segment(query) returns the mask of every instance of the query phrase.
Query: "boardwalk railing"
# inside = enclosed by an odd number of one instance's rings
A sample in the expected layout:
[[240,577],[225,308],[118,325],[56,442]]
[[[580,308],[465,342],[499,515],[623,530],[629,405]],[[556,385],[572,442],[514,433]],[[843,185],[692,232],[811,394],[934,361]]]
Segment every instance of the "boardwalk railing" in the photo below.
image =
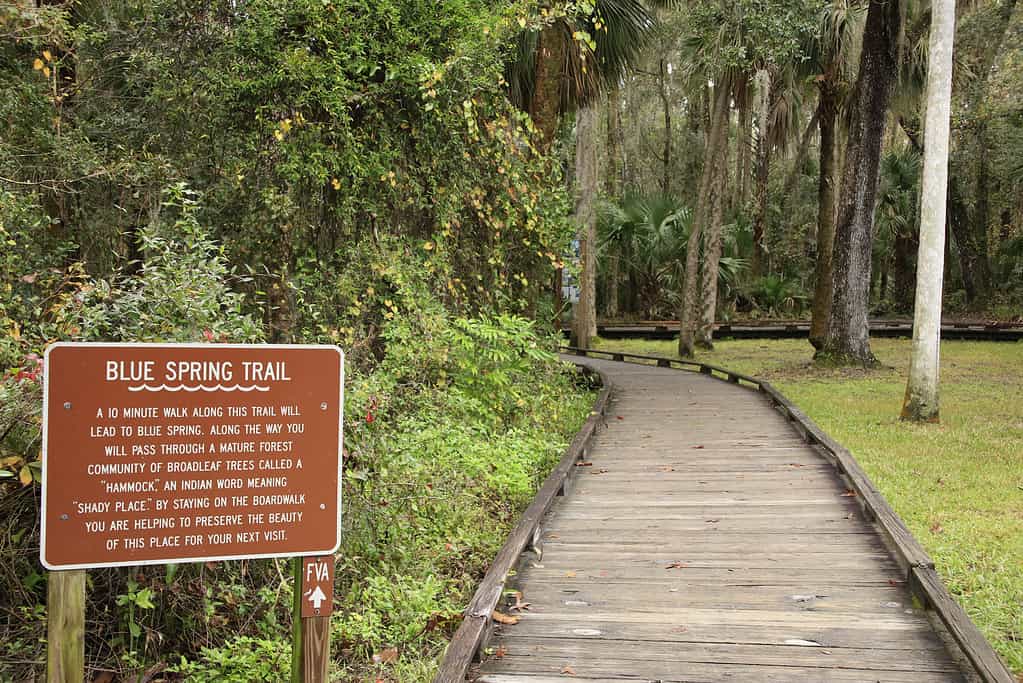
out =
[[[835,466],[858,501],[867,520],[875,523],[899,565],[909,588],[921,603],[941,620],[961,655],[984,683],[1018,683],[1001,659],[943,584],[930,557],[877,489],[849,451],[835,441],[787,398],[767,382],[714,365],[691,360],[562,346],[562,352],[584,357],[600,358],[696,372],[759,391],[791,422],[801,437]],[[491,616],[501,596],[507,575],[514,567],[520,553],[539,537],[541,520],[567,482],[577,460],[585,456],[586,449],[605,411],[611,388],[610,380],[600,372],[604,387],[594,406],[593,412],[539,492],[498,554],[466,611],[464,621],[452,639],[434,683],[459,683],[465,680],[466,672],[490,635]]]
[[558,496],[567,488],[578,461],[585,459],[592,438],[603,421],[611,390],[611,381],[603,374],[582,366],[582,371],[600,376],[602,388],[593,406],[589,417],[566,450],[559,463],[546,479],[532,502],[498,553],[467,608],[463,621],[450,642],[438,672],[433,683],[462,683],[472,662],[489,639],[492,628],[492,615],[502,595],[508,575],[514,568],[522,552],[529,546],[538,546],[541,533],[540,523]]

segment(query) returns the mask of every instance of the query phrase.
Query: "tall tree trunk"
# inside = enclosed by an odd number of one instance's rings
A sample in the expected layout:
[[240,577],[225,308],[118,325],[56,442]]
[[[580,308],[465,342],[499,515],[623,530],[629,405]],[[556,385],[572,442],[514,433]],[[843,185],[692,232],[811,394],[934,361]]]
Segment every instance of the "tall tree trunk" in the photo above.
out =
[[663,194],[668,195],[671,189],[673,138],[669,75],[666,60],[662,58],[659,63],[659,93],[663,109],[664,135],[663,152],[663,169],[661,181],[661,190]]
[[[720,153],[715,161],[717,168],[710,192],[712,205],[711,216],[704,234],[704,265],[702,273],[702,312],[701,319],[697,332],[696,344],[702,348],[713,349],[713,335],[718,294],[719,265],[722,248],[722,232],[723,214],[727,191],[728,179],[728,138],[726,133],[720,146]],[[727,128],[730,115],[726,108],[723,125]]]
[[619,85],[615,82],[608,91],[607,104],[607,167],[605,175],[605,190],[608,197],[612,199],[619,199],[624,187],[624,145],[621,115],[621,91]]
[[982,118],[977,125],[975,131],[977,161],[976,200],[973,224],[968,232],[969,256],[961,265],[970,267],[974,286],[973,296],[968,290],[967,297],[969,303],[974,304],[986,298],[991,289],[991,273],[988,249],[988,232],[990,217],[989,187],[990,183],[989,170],[989,152],[986,120]]
[[563,67],[566,51],[566,44],[565,28],[561,22],[556,22],[541,31],[538,39],[536,59],[536,69],[534,93],[529,104],[529,113],[540,136],[540,146],[543,152],[549,150],[558,128],[562,107]]
[[[605,174],[605,195],[613,201],[617,201],[621,196],[623,184],[622,175],[622,150],[621,137],[620,92],[617,82],[609,88],[607,102],[607,166]],[[605,315],[610,318],[616,318],[619,312],[618,299],[620,273],[619,260],[620,244],[611,244],[607,259]]]
[[716,83],[712,119],[697,202],[687,246],[684,291],[680,316],[680,329],[678,353],[682,357],[692,357],[695,352],[695,339],[698,314],[697,298],[700,290],[699,281],[700,251],[703,230],[711,215],[712,209],[709,197],[722,141],[727,144],[726,129],[729,100],[729,88],[723,77],[722,80]]
[[769,176],[771,159],[771,123],[778,85],[769,70],[763,70],[758,74],[760,103],[758,117],[759,134],[757,139],[754,194],[755,209],[753,223],[753,236],[754,248],[751,267],[752,274],[757,277],[763,275],[766,258],[764,242],[766,232]]
[[598,109],[593,105],[586,105],[578,110],[576,129],[576,179],[578,191],[575,215],[581,250],[581,273],[579,287],[579,300],[573,320],[573,343],[580,347],[589,347],[592,338],[596,336],[596,201],[599,188],[599,174],[597,150],[598,120]]
[[976,302],[982,293],[983,287],[978,280],[979,271],[986,271],[987,255],[981,254],[972,232],[971,214],[956,178],[950,178],[947,203],[947,210],[949,226],[958,254],[961,278],[968,303]]
[[781,198],[783,207],[792,199],[806,159],[808,155],[810,144],[813,138],[813,134],[819,129],[819,123],[821,112],[819,104],[801,136],[795,155],[792,168],[787,176]]
[[735,90],[735,104],[737,115],[737,130],[735,164],[735,187],[731,195],[735,199],[732,203],[733,209],[744,207],[748,198],[749,185],[748,181],[751,138],[751,110],[749,101],[750,91],[749,78],[742,75],[737,82]]
[[[960,275],[968,303],[976,302],[990,287],[991,277],[986,245],[982,248],[977,241],[970,209],[967,205],[957,176],[950,174],[948,178],[947,206],[946,211],[948,229],[955,244],[960,268]],[[919,125],[900,117],[899,122],[910,143],[919,154],[924,155],[924,145],[920,138]],[[946,273],[952,263],[952,258],[945,258]],[[951,244],[946,242],[946,252],[949,252]],[[954,166],[951,158],[949,166]],[[985,153],[982,148],[979,153]]]
[[881,149],[893,83],[896,75],[901,6],[899,0],[870,0],[865,26],[858,79],[855,88],[833,254],[833,301],[827,337],[818,357],[833,362],[874,365],[878,362],[869,348],[868,308],[874,211],[878,183]]
[[955,29],[955,0],[933,0],[927,83],[927,102],[921,212],[921,234],[917,273],[918,280],[914,313],[913,351],[902,414],[903,419],[933,422],[939,420],[939,399],[938,392],[941,312],[950,123],[953,52]]
[[[988,230],[990,218],[989,198],[988,135],[986,119],[980,115],[972,129],[972,145],[961,139],[951,160],[952,176],[949,197],[949,211],[967,299],[972,305],[990,293],[992,278],[988,249]],[[976,69],[978,76],[969,87],[963,108],[968,116],[977,116],[990,91],[988,86],[993,66],[1000,53],[1018,0],[999,0],[997,12],[997,23],[990,26],[986,34],[987,46]],[[976,158],[977,168],[975,210],[972,214],[967,209],[961,189],[955,186],[955,171],[970,163],[970,157]],[[960,206],[953,206],[953,192]]]
[[835,232],[836,188],[836,152],[835,137],[838,114],[838,93],[834,83],[830,79],[820,83],[819,121],[820,141],[819,164],[817,236],[817,252],[815,268],[815,284],[809,340],[816,350],[822,348],[831,314],[833,276],[832,269]]

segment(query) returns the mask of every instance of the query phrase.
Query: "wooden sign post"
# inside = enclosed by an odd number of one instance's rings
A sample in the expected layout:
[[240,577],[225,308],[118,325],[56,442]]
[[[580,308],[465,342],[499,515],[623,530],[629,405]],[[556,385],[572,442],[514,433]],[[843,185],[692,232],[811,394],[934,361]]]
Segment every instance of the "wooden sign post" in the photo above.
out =
[[79,683],[85,679],[84,662],[85,582],[85,570],[50,572],[48,577],[47,616],[47,683]]
[[293,683],[326,683],[328,679],[329,656],[330,619],[333,609],[335,555],[295,558],[295,593],[294,611],[292,677]]
[[56,344],[47,349],[43,413],[41,561],[49,573],[48,682],[83,681],[85,568],[277,557],[330,556],[340,545],[341,448],[343,353],[332,346],[171,344]]

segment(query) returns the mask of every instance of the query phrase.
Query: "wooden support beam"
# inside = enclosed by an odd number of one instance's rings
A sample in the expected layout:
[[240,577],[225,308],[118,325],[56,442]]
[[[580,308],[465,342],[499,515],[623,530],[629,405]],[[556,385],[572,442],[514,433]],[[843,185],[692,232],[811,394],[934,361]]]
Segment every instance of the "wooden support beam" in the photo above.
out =
[[80,683],[85,680],[84,667],[85,584],[86,574],[84,570],[52,571],[48,573],[47,668],[47,683]]

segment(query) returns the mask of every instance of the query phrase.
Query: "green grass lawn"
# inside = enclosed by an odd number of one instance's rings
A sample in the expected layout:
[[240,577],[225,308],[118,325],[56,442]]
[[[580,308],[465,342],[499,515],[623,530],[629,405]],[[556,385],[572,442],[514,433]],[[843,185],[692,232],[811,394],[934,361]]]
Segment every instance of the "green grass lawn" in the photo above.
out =
[[[819,370],[810,363],[812,349],[805,340],[747,340],[718,342],[713,352],[700,352],[699,359],[769,380],[841,443],[848,447],[933,558],[946,584],[1014,671],[1023,674],[1023,343],[1006,343],[950,341],[942,343],[941,425],[905,424],[898,419],[908,371],[911,346],[908,340],[874,339],[871,346],[884,367],[878,370]],[[676,341],[598,340],[596,348],[675,357]]]

